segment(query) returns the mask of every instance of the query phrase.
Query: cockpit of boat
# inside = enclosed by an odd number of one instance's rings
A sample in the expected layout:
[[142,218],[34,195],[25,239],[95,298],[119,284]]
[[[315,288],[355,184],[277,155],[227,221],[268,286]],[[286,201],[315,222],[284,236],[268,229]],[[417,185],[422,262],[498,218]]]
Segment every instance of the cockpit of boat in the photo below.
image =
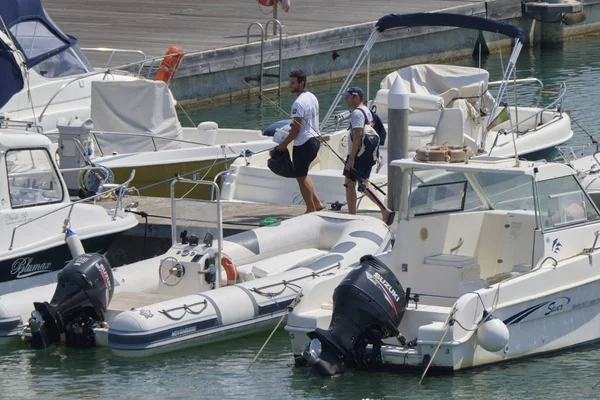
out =
[[395,272],[402,283],[420,293],[439,293],[442,297],[424,299],[425,304],[448,306],[465,293],[535,271],[545,262],[556,263],[581,252],[583,247],[591,247],[600,217],[598,209],[581,186],[572,169],[562,164],[521,162],[520,166],[515,164],[515,160],[502,160],[490,157],[482,160],[472,159],[466,164],[427,163],[410,160],[398,160],[391,163],[402,168],[404,185],[400,206],[401,213],[398,223],[399,240],[394,247],[394,263],[400,267]]

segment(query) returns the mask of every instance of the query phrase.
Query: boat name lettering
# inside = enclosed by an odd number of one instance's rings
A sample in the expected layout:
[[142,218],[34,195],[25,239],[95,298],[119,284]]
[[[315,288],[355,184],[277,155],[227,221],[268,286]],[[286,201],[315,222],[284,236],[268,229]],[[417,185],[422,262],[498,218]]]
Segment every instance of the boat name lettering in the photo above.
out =
[[28,214],[27,212],[17,212],[19,213],[14,213],[6,214],[5,217],[5,224],[8,225],[26,222]]
[[175,337],[180,336],[194,332],[198,329],[197,328],[196,326],[191,326],[193,327],[183,328],[185,329],[176,330],[172,332],[171,337]]
[[52,263],[50,262],[37,263],[33,263],[33,257],[23,257],[15,260],[11,267],[11,275],[15,275],[17,279],[22,278],[51,271]]
[[588,300],[575,304],[573,304],[572,309],[572,310],[576,310],[582,308],[594,305],[598,303],[600,303],[600,298],[594,298],[596,299]]
[[564,307],[570,303],[571,299],[567,297],[559,297],[548,304],[547,308],[547,312],[543,315],[549,315],[556,312],[562,311]]

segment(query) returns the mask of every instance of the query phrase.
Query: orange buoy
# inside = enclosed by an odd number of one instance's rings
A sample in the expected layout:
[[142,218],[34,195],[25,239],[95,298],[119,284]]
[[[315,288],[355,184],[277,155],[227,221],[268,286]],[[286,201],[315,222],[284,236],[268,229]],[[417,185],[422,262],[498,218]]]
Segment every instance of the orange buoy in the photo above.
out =
[[178,46],[173,46],[168,49],[160,65],[155,77],[155,81],[164,81],[168,86],[171,82],[176,72],[179,67],[180,63],[184,56],[183,50]]
[[226,273],[227,279],[227,283],[222,286],[227,286],[235,284],[239,278],[239,274],[235,265],[231,257],[225,253],[221,251],[221,265]]

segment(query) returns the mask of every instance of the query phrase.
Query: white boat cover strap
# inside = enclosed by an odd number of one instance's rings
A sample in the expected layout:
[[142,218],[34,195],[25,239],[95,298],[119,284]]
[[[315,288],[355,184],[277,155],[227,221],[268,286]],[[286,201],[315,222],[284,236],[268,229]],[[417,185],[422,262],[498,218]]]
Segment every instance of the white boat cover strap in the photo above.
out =
[[[165,83],[160,81],[137,80],[128,82],[116,81],[92,81],[91,100],[91,117],[93,121],[95,131],[150,134],[156,136],[154,142],[159,150],[177,149],[182,147],[182,143],[171,141],[167,139],[183,139],[183,131],[175,110],[175,101]],[[144,138],[139,136],[111,135],[106,136],[98,135],[97,137],[104,154],[116,153],[123,154],[155,150],[151,139]],[[158,137],[168,140],[157,139]]]

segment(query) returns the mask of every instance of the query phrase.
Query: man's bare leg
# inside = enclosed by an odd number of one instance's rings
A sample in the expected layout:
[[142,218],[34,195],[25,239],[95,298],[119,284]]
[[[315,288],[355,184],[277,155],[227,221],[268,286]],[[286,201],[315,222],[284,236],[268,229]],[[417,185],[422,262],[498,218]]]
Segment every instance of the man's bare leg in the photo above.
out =
[[[312,179],[311,181],[309,177],[305,176],[296,178],[298,182],[299,188],[305,204],[306,206],[306,213],[316,212],[315,204],[313,198],[313,191],[311,190]],[[312,186],[314,189],[314,184]]]
[[357,197],[356,190],[356,182],[350,180],[346,178],[346,200],[349,214],[356,214]]
[[312,193],[313,203],[315,207],[315,210],[318,211],[323,210],[324,206],[319,199],[317,193],[316,188],[313,181],[310,176],[307,176],[307,181],[310,187],[311,193]]

